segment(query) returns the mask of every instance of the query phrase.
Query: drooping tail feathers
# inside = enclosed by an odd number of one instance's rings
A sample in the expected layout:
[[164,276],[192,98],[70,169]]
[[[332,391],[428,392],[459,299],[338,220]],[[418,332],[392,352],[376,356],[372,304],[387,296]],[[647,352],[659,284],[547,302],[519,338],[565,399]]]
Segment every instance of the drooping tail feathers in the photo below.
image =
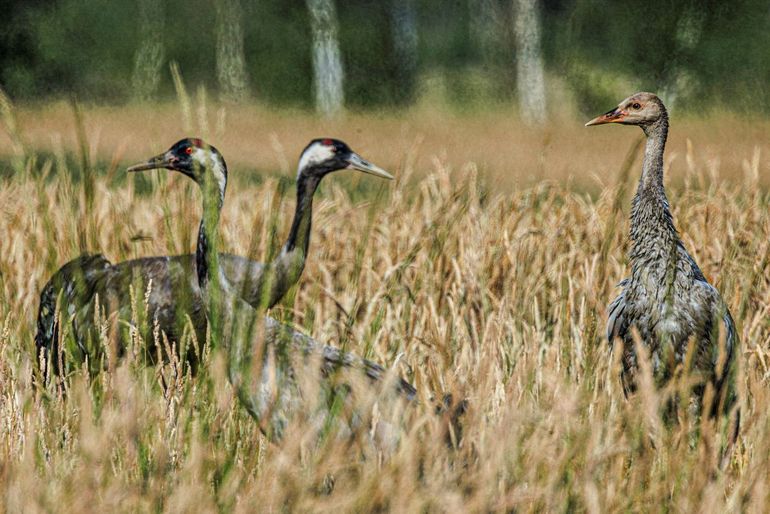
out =
[[[71,315],[70,308],[74,308],[76,298],[87,298],[93,291],[95,274],[112,265],[100,254],[84,254],[70,261],[64,265],[54,274],[41,291],[37,322],[37,332],[35,338],[36,356],[35,354],[36,365],[44,378],[50,373],[58,374],[60,372],[58,358],[59,352],[58,345],[59,341],[58,328],[56,321],[56,310],[58,297],[62,294],[62,306],[65,316]],[[40,368],[41,364],[45,367]]]

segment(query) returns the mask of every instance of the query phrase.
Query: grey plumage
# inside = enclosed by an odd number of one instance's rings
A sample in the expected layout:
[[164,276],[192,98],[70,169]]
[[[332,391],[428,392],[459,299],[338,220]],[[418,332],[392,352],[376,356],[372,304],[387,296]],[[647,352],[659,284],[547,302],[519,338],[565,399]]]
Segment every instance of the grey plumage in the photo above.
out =
[[[219,346],[227,349],[229,356],[229,378],[242,404],[264,432],[273,437],[281,436],[288,420],[303,397],[302,382],[306,379],[320,383],[308,371],[327,377],[348,370],[355,370],[357,376],[370,382],[383,382],[386,369],[372,362],[328,345],[323,345],[270,318],[263,318],[263,308],[255,308],[239,296],[238,292],[221,272],[216,246],[218,223],[227,185],[227,174],[224,160],[215,155],[202,157],[196,162],[185,162],[176,155],[196,154],[197,150],[189,151],[189,144],[215,153],[213,147],[184,140],[175,145],[165,155],[151,159],[148,163],[129,168],[136,171],[161,168],[178,171],[190,177],[201,187],[204,213],[200,226],[195,260],[197,275],[199,297],[210,325],[211,336]],[[416,393],[415,389],[403,379],[395,381],[395,391],[402,397],[412,401]],[[332,140],[323,140],[325,145],[334,145],[338,150],[336,159],[346,162],[353,160],[348,154],[352,153],[344,143]],[[324,174],[340,168],[340,163],[328,162]],[[284,253],[293,251],[295,237],[290,235],[290,243],[284,249]],[[206,164],[219,161],[223,165],[216,178],[217,169]],[[314,357],[320,368],[307,369]],[[355,382],[354,377],[341,383],[346,387]],[[292,229],[292,235],[297,229],[296,224]]]
[[[235,389],[241,404],[258,423],[264,434],[280,439],[291,416],[295,414],[308,393],[301,385],[308,380],[321,386],[317,391],[328,393],[331,389],[345,396],[356,390],[356,384],[364,381],[375,387],[366,389],[366,393],[383,394],[383,385],[387,384],[399,397],[412,402],[416,397],[416,390],[409,382],[397,376],[391,377],[392,385],[388,379],[388,371],[381,365],[352,353],[321,343],[269,317],[264,317],[264,326],[258,327],[255,323],[259,312],[241,300],[235,300],[235,306],[226,316],[228,320],[225,337],[230,355],[229,378]],[[259,370],[255,375],[254,357],[262,358]],[[264,344],[261,357],[257,355],[260,342]],[[264,335],[263,339],[254,336],[258,333]]]
[[694,388],[695,398],[702,401],[707,383],[713,386],[714,398],[712,404],[704,407],[709,415],[729,412],[736,400],[734,378],[738,340],[734,322],[718,291],[707,281],[697,264],[685,248],[674,225],[663,183],[663,157],[669,126],[668,114],[661,100],[651,93],[638,93],[621,102],[617,108],[591,121],[587,125],[610,123],[633,124],[641,127],[647,138],[642,173],[631,211],[631,276],[620,282],[621,292],[609,306],[607,337],[611,344],[617,340],[623,342],[622,379],[626,394],[634,389],[638,364],[635,350],[634,330],[649,351],[656,380],[660,385],[668,380],[675,366],[685,363],[689,345],[693,345],[690,373],[700,378],[700,384]]
[[[60,374],[58,356],[59,328],[54,319],[58,301],[61,310],[59,319],[67,325],[67,352],[71,359],[62,363],[80,365],[88,356],[93,373],[102,368],[100,335],[94,324],[96,302],[98,298],[102,318],[115,311],[119,320],[132,321],[134,305],[141,306],[149,286],[147,322],[141,335],[145,342],[143,358],[150,364],[157,362],[158,349],[153,334],[155,322],[171,341],[178,342],[183,334],[186,324],[190,323],[198,342],[205,341],[207,325],[204,306],[195,272],[195,254],[142,258],[113,264],[100,254],[84,254],[66,264],[55,273],[41,291],[36,336],[37,358],[43,357],[54,374]],[[255,304],[260,303],[264,264],[238,256],[225,254],[221,256],[222,271],[236,290],[242,291],[245,301]],[[135,326],[124,323],[117,328],[118,357],[122,356],[130,337],[129,331]],[[188,347],[187,359],[194,366],[197,361],[193,347]],[[131,298],[132,287],[136,300]],[[274,288],[276,297],[279,289]],[[271,307],[276,302],[268,302]]]
[[[103,255],[84,255],[69,262],[53,275],[41,291],[36,336],[37,359],[43,359],[50,368],[43,373],[59,373],[58,345],[59,331],[55,317],[57,302],[61,308],[60,321],[69,327],[65,348],[72,359],[62,361],[65,366],[72,363],[79,365],[88,357],[93,373],[101,369],[103,356],[100,329],[94,324],[97,298],[103,318],[115,312],[120,322],[117,332],[118,356],[122,355],[131,339],[131,332],[138,330],[144,342],[144,357],[148,363],[154,363],[159,355],[154,335],[156,327],[173,343],[178,343],[187,326],[191,326],[199,342],[205,341],[207,323],[196,273],[196,255],[148,257],[112,264]],[[281,252],[267,265],[239,256],[224,254],[219,257],[220,268],[230,287],[253,307],[271,308],[297,283],[304,269],[311,234],[313,197],[322,178],[332,172],[342,169],[353,169],[385,178],[393,178],[388,173],[363,159],[341,142],[328,139],[312,140],[301,154],[297,180],[297,204],[289,236]],[[142,314],[142,300],[148,289],[147,312],[139,327],[129,323],[136,313]],[[184,356],[195,370],[197,359],[194,345],[189,345]],[[226,172],[224,160],[214,148],[212,155]]]

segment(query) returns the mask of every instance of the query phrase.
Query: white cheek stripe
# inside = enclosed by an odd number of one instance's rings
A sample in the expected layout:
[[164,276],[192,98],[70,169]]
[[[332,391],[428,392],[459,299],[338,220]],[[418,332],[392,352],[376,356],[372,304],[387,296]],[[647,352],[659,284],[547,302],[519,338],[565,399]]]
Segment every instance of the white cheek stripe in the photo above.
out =
[[203,169],[208,169],[210,168],[216,179],[220,191],[224,191],[226,184],[226,177],[224,173],[222,162],[218,155],[200,148],[196,148],[193,157]]
[[320,143],[315,143],[304,152],[301,157],[298,166],[298,176],[304,170],[311,166],[319,164],[331,158],[334,154],[333,149]]

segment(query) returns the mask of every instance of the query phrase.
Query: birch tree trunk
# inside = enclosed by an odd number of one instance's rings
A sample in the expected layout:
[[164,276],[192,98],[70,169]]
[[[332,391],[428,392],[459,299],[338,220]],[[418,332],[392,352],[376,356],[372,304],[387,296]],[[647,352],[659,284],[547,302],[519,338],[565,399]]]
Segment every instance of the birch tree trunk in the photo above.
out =
[[396,62],[397,79],[400,99],[406,101],[413,99],[416,80],[418,56],[418,38],[417,19],[414,0],[391,0],[391,10],[390,8],[393,45]]
[[142,102],[152,100],[157,92],[161,76],[161,71],[165,56],[163,41],[164,9],[164,0],[139,0],[138,5],[139,31],[140,43],[134,57],[134,64],[131,82],[132,86],[132,95],[134,99]]
[[221,98],[226,100],[239,102],[245,100],[248,95],[248,83],[245,68],[244,45],[244,35],[242,25],[242,10],[239,0],[217,0],[216,5],[216,66]]
[[317,110],[327,116],[336,114],[342,110],[344,102],[343,80],[344,76],[338,37],[338,23],[335,6],[333,0],[307,0],[310,17],[313,42],[313,64],[315,91],[315,102]]
[[546,103],[544,71],[541,47],[541,30],[538,0],[514,0],[514,32],[516,47],[517,88],[520,111],[523,120],[528,124],[536,124],[545,122],[547,113]]

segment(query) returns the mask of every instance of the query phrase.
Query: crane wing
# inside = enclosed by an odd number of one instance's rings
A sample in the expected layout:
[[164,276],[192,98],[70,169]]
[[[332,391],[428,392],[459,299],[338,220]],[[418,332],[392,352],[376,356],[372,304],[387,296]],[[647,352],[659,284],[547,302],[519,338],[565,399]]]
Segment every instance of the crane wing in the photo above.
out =
[[625,295],[625,288],[629,281],[627,277],[621,281],[617,286],[622,288],[621,293],[610,303],[608,310],[608,316],[606,338],[611,346],[616,337],[622,337],[622,333],[625,329],[625,310],[626,306]]

